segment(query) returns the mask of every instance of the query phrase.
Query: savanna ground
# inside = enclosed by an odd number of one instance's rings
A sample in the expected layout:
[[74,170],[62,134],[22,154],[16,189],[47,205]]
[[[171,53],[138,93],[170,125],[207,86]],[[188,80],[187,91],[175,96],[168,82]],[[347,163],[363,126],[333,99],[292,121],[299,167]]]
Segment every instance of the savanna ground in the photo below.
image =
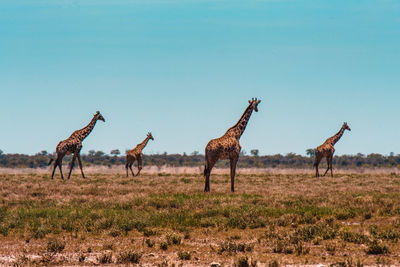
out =
[[335,177],[314,178],[310,173],[276,173],[238,174],[236,178],[236,193],[230,193],[230,178],[228,174],[211,174],[211,193],[203,193],[204,180],[201,174],[144,174],[138,177],[126,178],[122,169],[120,173],[90,173],[86,179],[81,178],[78,171],[68,180],[62,181],[58,174],[53,181],[47,173],[0,173],[0,265],[59,265],[130,264],[138,263],[145,266],[209,266],[213,261],[225,266],[261,266],[334,264],[338,266],[400,265],[400,173],[336,173]]

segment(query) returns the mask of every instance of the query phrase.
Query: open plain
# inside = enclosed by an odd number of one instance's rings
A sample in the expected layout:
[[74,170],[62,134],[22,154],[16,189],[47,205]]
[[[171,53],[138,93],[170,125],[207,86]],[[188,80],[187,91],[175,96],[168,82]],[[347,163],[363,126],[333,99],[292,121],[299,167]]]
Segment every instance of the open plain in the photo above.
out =
[[334,178],[328,177],[316,178],[309,172],[238,172],[236,179],[236,193],[230,193],[230,178],[226,170],[217,171],[211,175],[211,193],[203,193],[204,179],[198,169],[191,173],[145,173],[138,177],[126,178],[121,167],[121,173],[89,173],[84,180],[76,171],[70,180],[61,180],[57,174],[53,181],[47,172],[0,172],[0,264],[17,266],[34,265],[55,265],[140,264],[144,266],[209,266],[213,261],[225,266],[261,266],[334,264],[338,266],[400,265],[400,174],[393,172],[336,173]]

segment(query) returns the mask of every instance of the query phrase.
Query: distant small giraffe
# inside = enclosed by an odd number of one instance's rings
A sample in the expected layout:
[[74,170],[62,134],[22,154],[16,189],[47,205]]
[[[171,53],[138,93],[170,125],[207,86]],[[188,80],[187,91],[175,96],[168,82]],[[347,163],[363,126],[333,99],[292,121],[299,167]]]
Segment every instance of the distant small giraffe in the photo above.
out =
[[[62,171],[62,160],[65,155],[73,154],[72,160],[68,177],[69,180],[74,164],[76,158],[77,158],[83,179],[85,177],[83,172],[82,165],[80,156],[80,152],[82,148],[82,142],[91,132],[96,124],[97,120],[102,120],[104,123],[105,121],[104,117],[103,117],[98,110],[90,122],[87,126],[79,130],[73,132],[68,139],[62,141],[57,145],[56,149],[57,157],[55,161],[54,166],[52,173],[52,179],[53,179],[56,167],[58,166],[61,174],[61,178],[64,179]],[[53,160],[52,158],[47,165],[50,165]]]
[[212,139],[207,145],[205,149],[205,157],[206,163],[204,171],[205,181],[205,187],[204,191],[209,193],[210,189],[210,183],[209,179],[212,169],[216,162],[220,159],[230,159],[231,188],[231,191],[234,192],[234,181],[237,162],[238,161],[241,148],[239,140],[245,129],[253,111],[258,112],[258,104],[262,101],[255,99],[249,100],[249,105],[244,112],[240,119],[233,127],[229,128],[225,134],[221,138]]
[[333,136],[329,138],[321,145],[317,147],[315,154],[315,161],[314,166],[316,169],[316,177],[317,177],[321,176],[319,174],[318,167],[321,160],[324,156],[327,160],[327,164],[328,166],[326,171],[323,176],[325,176],[329,169],[331,170],[331,175],[333,178],[333,174],[332,165],[333,155],[335,151],[334,146],[337,143],[344,133],[345,129],[351,131],[350,127],[348,126],[346,122],[342,124],[342,126],[338,133]]
[[126,175],[128,178],[128,166],[131,171],[133,177],[134,176],[135,176],[132,169],[132,166],[137,159],[138,163],[138,173],[135,175],[137,176],[139,175],[142,168],[142,158],[143,156],[142,151],[147,144],[150,139],[155,140],[150,132],[147,135],[147,136],[143,142],[139,144],[133,149],[128,151],[126,155],[126,165],[125,163],[126,171]]

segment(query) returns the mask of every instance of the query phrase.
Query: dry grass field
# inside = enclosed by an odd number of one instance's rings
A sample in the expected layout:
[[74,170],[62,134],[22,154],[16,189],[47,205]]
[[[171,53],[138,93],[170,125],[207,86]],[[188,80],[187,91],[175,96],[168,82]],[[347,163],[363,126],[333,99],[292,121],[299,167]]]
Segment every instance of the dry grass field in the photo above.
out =
[[0,265],[24,266],[29,265],[87,265],[108,264],[115,265],[139,263],[144,266],[209,266],[213,261],[225,266],[332,265],[339,266],[400,265],[400,175],[395,173],[337,173],[335,177],[315,178],[309,173],[238,173],[236,180],[236,193],[230,193],[230,177],[222,171],[211,176],[211,193],[203,193],[204,180],[201,174],[157,173],[145,174],[134,178],[114,173],[89,173],[86,179],[81,178],[77,170],[70,180],[62,181],[58,175],[52,181],[47,173],[40,172],[34,173],[0,173]]

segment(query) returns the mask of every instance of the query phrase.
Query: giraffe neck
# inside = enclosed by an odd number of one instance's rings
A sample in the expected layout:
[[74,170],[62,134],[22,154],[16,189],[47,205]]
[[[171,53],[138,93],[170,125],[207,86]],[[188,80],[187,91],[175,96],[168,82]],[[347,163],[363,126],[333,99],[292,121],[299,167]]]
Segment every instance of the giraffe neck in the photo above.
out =
[[90,134],[94,127],[97,121],[97,119],[98,118],[94,117],[93,118],[88,125],[80,130],[78,130],[79,137],[80,141],[82,141]]
[[337,134],[332,137],[332,143],[335,144],[337,143],[344,133],[345,129],[346,128],[342,127]]
[[148,135],[143,142],[139,144],[140,149],[143,150],[144,148],[147,144],[150,139],[150,138]]
[[243,133],[246,127],[251,115],[253,111],[253,109],[250,104],[246,109],[237,123],[227,131],[228,134],[233,136],[237,139],[239,139]]

